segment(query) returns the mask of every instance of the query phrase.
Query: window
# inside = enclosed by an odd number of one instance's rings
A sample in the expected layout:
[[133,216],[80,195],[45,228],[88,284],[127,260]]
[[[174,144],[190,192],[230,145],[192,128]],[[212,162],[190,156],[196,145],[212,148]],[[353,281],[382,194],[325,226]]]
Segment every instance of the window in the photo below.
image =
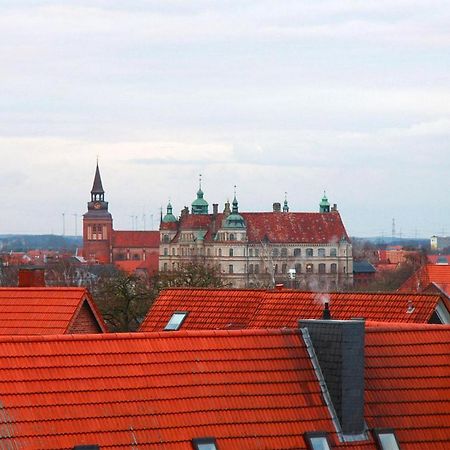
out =
[[326,265],[322,263],[318,265],[318,270],[319,274],[325,274],[326,272]]
[[306,265],[306,273],[313,273],[313,264],[310,263]]
[[213,438],[200,438],[196,439],[192,440],[193,449],[196,450],[218,450],[215,439]]
[[259,274],[259,264],[255,264],[254,267],[254,272],[255,274]]
[[282,272],[284,275],[287,271],[287,264],[282,264]]
[[296,265],[295,263],[295,268],[296,274],[302,273],[301,272],[301,264],[297,263]]
[[278,264],[275,264],[274,267],[274,274],[277,274],[278,272]]
[[234,256],[234,252],[233,248],[230,248],[229,251],[229,256],[232,257]]
[[327,433],[323,432],[311,432],[309,433],[305,433],[304,438],[306,442],[307,446],[309,450],[331,450],[330,444],[328,440]]
[[163,267],[163,271],[167,272],[166,271],[168,270],[168,264],[166,263],[164,263]]
[[229,274],[233,274],[234,272],[233,267],[234,266],[230,264],[229,267],[229,271],[228,269]]
[[235,241],[236,239],[235,235],[232,233],[230,233],[229,238],[230,241]]
[[330,257],[336,257],[337,255],[337,249],[335,248],[331,248],[330,251]]
[[337,274],[337,265],[336,263],[332,263],[330,266],[330,272],[335,274],[336,272]]
[[253,250],[251,247],[249,250],[249,256],[252,257],[253,257]]
[[295,248],[293,253],[294,255],[294,257],[298,257],[301,256],[301,248]]
[[249,274],[253,274],[254,270],[254,268],[253,264],[249,264],[249,272],[248,270]]
[[327,256],[325,254],[325,248],[319,248],[318,251],[318,255],[319,257],[323,257]]
[[279,255],[279,250],[278,248],[274,248],[272,251],[272,256],[274,257],[278,257]]
[[176,249],[174,248],[172,248],[172,255],[175,256],[176,254]]
[[164,329],[166,331],[175,331],[179,329],[188,315],[188,312],[174,312]]
[[218,250],[218,256],[221,257],[222,255],[222,250],[220,247]]
[[380,450],[400,450],[399,444],[396,437],[393,429],[374,429],[373,432],[377,445]]
[[281,251],[281,257],[287,257],[288,253],[288,252],[287,248],[282,248]]
[[168,248],[164,248],[164,256],[168,256]]
[[313,249],[311,248],[307,248],[306,251],[306,257],[313,257]]
[[164,235],[163,236],[163,241],[164,243],[168,243],[170,239],[169,237],[170,236],[166,234]]
[[210,248],[207,248],[207,256],[210,256]]

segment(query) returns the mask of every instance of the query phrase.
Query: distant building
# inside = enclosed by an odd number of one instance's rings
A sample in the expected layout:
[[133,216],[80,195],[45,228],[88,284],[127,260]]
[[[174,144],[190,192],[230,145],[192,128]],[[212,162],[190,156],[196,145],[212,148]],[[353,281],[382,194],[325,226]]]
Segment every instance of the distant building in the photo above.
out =
[[142,270],[153,272],[158,271],[159,239],[159,231],[117,231],[113,229],[113,219],[108,210],[108,204],[104,197],[105,192],[103,188],[98,163],[97,165],[91,195],[91,199],[88,203],[88,210],[83,217],[83,256],[89,263],[114,264],[127,271]]
[[282,208],[280,203],[274,203],[272,212],[240,212],[237,199],[235,194],[232,204],[226,202],[223,212],[219,213],[217,204],[213,204],[212,214],[209,213],[209,206],[200,185],[197,195],[191,206],[191,213],[186,206],[178,219],[174,216],[172,204],[167,205],[167,214],[163,217],[160,227],[160,252],[159,267],[160,271],[175,271],[188,262],[197,262],[217,269],[229,287],[270,286],[280,282],[290,286],[307,288],[314,287],[331,290],[335,290],[353,283],[353,268],[352,245],[336,206],[331,207],[325,194],[321,200],[318,213],[290,212],[286,198]]
[[445,237],[433,235],[430,239],[431,250],[434,251],[439,251],[444,249],[445,248],[450,247],[450,238],[449,236]]

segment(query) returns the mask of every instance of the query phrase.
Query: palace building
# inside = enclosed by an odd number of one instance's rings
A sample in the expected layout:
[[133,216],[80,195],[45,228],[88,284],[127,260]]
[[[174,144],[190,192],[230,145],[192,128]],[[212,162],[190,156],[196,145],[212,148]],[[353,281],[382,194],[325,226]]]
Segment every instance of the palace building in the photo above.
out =
[[217,268],[228,287],[266,287],[281,283],[294,288],[337,290],[353,284],[353,268],[352,245],[336,205],[331,206],[325,194],[320,203],[318,212],[291,212],[286,198],[282,208],[280,203],[274,203],[272,212],[240,212],[237,198],[235,194],[232,204],[226,202],[223,211],[219,213],[218,204],[213,204],[212,214],[200,185],[196,199],[192,202],[191,211],[186,207],[182,210],[180,217],[176,218],[171,204],[167,204],[167,213],[162,219],[160,227],[160,248],[159,271],[175,271],[188,262],[195,262]]

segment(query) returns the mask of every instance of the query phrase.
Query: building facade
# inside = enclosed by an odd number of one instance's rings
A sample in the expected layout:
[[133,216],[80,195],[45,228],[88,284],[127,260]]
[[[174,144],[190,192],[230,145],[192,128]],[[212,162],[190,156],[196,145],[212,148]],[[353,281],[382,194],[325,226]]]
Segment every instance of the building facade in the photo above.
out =
[[91,195],[91,199],[87,204],[88,210],[83,216],[83,256],[89,263],[108,264],[114,264],[120,268],[130,272],[140,269],[154,272],[158,270],[159,240],[159,231],[118,231],[113,229],[113,219],[108,209],[108,203],[105,199],[105,192],[103,188],[99,167],[97,163]]
[[159,271],[175,271],[189,262],[197,262],[217,269],[229,287],[266,287],[280,283],[295,288],[338,290],[353,283],[353,268],[352,245],[336,206],[331,207],[325,194],[320,203],[318,213],[290,212],[287,200],[282,205],[274,202],[272,212],[240,212],[236,195],[231,205],[227,201],[222,213],[218,212],[218,204],[213,204],[213,212],[209,214],[209,206],[200,187],[197,193],[197,197],[192,203],[191,212],[185,207],[178,219],[174,216],[172,205],[168,204],[167,213],[162,219],[160,227],[160,246]]

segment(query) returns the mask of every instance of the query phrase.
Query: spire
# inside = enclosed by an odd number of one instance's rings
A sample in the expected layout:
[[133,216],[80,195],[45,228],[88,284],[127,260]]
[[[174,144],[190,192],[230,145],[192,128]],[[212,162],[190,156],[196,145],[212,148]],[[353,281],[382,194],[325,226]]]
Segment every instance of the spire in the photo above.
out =
[[330,204],[326,195],[326,191],[324,189],[324,194],[320,203],[319,207],[320,209],[318,210],[322,213],[325,213],[330,212]]
[[287,198],[287,192],[285,192],[285,198],[283,206],[283,212],[289,212],[289,208]]
[[208,214],[208,202],[203,198],[204,194],[202,190],[201,182],[201,178],[202,176],[200,173],[199,178],[199,188],[197,192],[197,198],[193,201],[191,205],[192,207],[192,214]]
[[232,213],[234,214],[238,214],[238,203],[236,195],[236,185],[234,185],[234,198],[232,204]]
[[167,205],[167,212],[165,216],[163,218],[162,215],[162,208],[161,211],[161,221],[165,223],[172,222],[177,222],[177,220],[175,216],[173,214],[173,209],[169,198],[169,202]]
[[98,201],[103,202],[104,200],[104,194],[105,192],[102,185],[101,177],[98,162],[98,158],[97,156],[97,161],[96,168],[93,185],[91,191],[91,201]]

